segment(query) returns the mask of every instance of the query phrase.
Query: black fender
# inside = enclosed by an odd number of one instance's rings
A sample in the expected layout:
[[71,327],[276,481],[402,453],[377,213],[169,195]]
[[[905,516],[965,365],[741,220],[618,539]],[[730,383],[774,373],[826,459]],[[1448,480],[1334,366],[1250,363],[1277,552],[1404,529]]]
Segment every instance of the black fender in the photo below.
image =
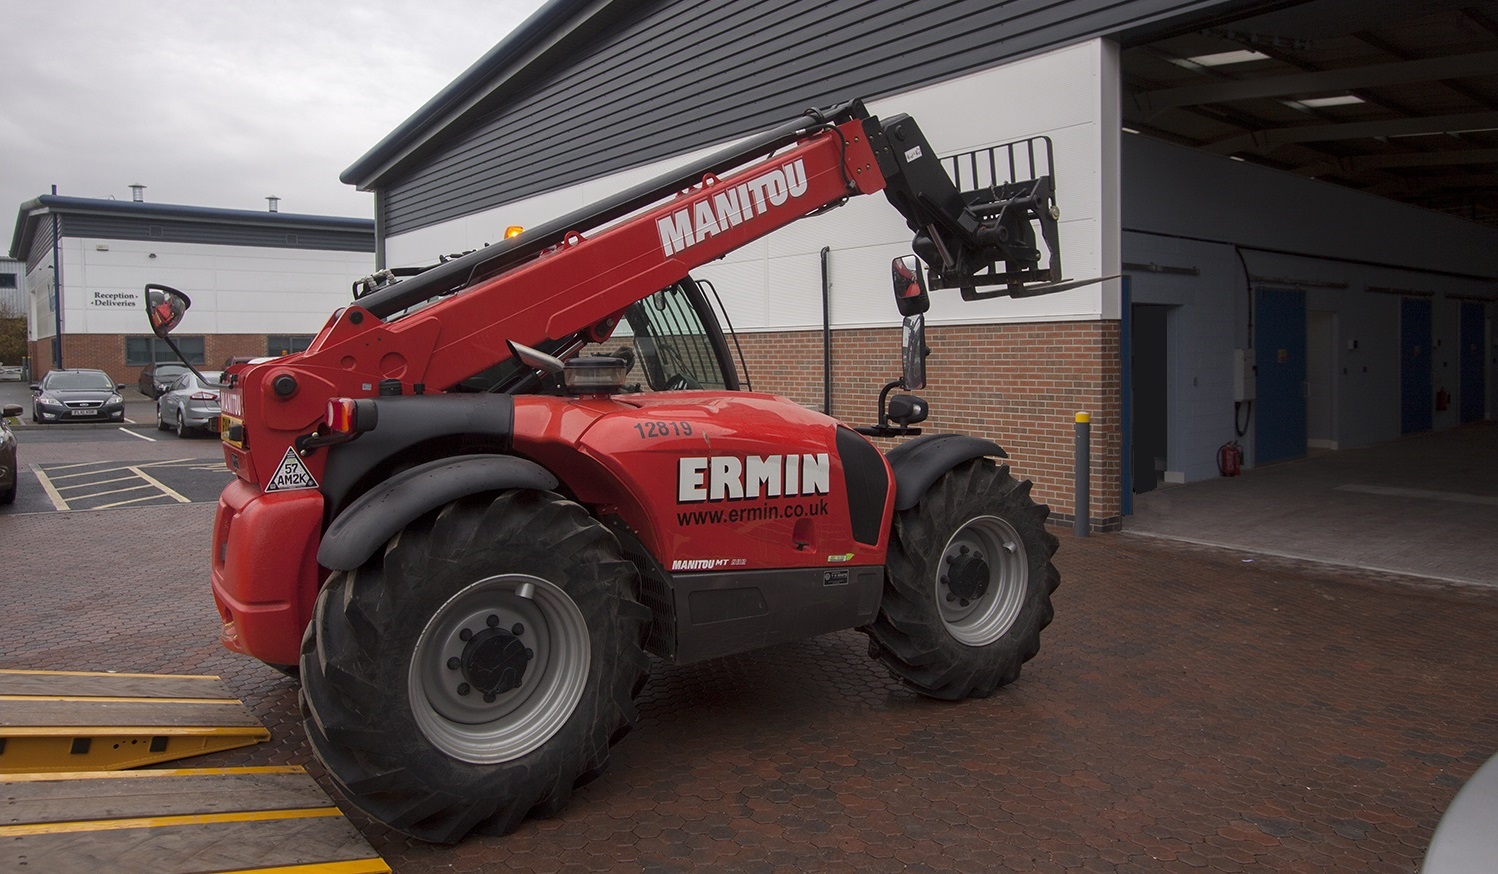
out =
[[890,450],[886,455],[894,474],[896,485],[895,511],[907,510],[915,506],[937,479],[963,462],[982,457],[991,456],[1007,458],[1007,453],[993,441],[969,436],[952,434],[923,435]]
[[409,456],[421,444],[439,440],[447,446],[440,456],[448,460],[467,454],[504,454],[510,450],[513,431],[513,397],[505,394],[475,393],[456,393],[373,398],[378,413],[378,427],[350,442],[331,446],[321,485],[329,521],[341,515],[362,486],[376,487],[383,478],[382,471],[390,460]]
[[318,563],[331,570],[351,570],[360,566],[395,533],[423,514],[460,497],[481,492],[520,488],[555,491],[559,483],[554,475],[534,462],[513,456],[499,455],[466,455],[442,459],[417,466],[397,474],[361,495],[336,517],[325,533],[317,554]]

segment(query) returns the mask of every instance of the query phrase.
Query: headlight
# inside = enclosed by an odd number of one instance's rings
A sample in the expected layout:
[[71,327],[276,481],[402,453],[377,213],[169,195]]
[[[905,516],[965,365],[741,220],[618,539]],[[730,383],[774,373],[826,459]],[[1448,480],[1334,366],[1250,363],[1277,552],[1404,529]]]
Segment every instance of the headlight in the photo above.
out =
[[60,399],[45,395],[41,395],[39,399],[40,403],[44,406],[53,406],[62,408],[66,408],[66,404]]
[[106,404],[110,405],[123,403],[123,398],[117,394],[113,394],[107,399]]

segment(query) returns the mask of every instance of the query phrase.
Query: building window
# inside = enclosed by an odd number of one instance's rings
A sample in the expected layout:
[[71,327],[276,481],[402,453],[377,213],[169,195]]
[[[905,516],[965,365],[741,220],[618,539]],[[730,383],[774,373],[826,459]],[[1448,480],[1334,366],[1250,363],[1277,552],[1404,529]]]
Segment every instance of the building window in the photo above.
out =
[[9,273],[0,273],[0,288],[14,289],[18,287],[17,282],[17,275]]
[[[126,366],[144,366],[154,362],[174,363],[180,360],[165,342],[153,336],[134,336],[125,338]],[[205,345],[203,336],[180,336],[173,339],[192,365],[201,365],[205,363]]]
[[267,355],[272,356],[277,356],[304,351],[308,348],[314,335],[267,335]]

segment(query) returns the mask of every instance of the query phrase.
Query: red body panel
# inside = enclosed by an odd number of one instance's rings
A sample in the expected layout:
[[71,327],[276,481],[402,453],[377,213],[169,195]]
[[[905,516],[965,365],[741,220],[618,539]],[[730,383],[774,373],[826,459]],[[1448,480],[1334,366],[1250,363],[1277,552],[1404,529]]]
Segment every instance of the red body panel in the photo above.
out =
[[545,396],[517,396],[515,449],[553,470],[575,494],[601,514],[616,513],[629,522],[662,565],[670,572],[746,569],[767,569],[883,563],[887,526],[893,510],[893,480],[885,461],[887,492],[882,509],[879,543],[862,545],[853,539],[844,467],[836,446],[837,421],[780,397],[752,393],[676,392],[622,396],[617,400],[577,401]]
[[293,665],[298,663],[302,632],[311,617],[312,606],[325,573],[317,566],[315,556],[322,529],[323,497],[316,489],[264,493],[237,479],[222,492],[214,526],[212,582],[214,597],[224,625],[221,638],[226,647],[274,664]]

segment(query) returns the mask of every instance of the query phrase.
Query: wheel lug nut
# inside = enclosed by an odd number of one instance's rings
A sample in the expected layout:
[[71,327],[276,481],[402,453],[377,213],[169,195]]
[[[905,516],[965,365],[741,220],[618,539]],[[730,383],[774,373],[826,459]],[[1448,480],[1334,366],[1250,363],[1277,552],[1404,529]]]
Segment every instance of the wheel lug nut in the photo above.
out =
[[516,636],[519,636],[523,634],[525,630],[523,624],[516,622],[511,629],[511,633]]
[[450,657],[446,664],[448,669],[453,670],[458,670],[461,664],[460,659],[456,657]]
[[465,628],[460,631],[458,635],[461,641],[468,642],[473,636],[473,632]]
[[970,602],[968,599],[965,598],[960,600],[959,604],[961,607],[965,607],[969,606]]
[[966,545],[959,547],[959,554],[964,555],[968,554],[969,549]]
[[468,683],[462,683],[458,685],[456,692],[460,695],[468,695],[472,689]]
[[492,693],[486,693],[483,697],[484,703],[493,703],[496,699],[496,695]]
[[949,591],[945,597],[948,602],[955,601],[957,596]]
[[944,559],[945,563],[949,564],[954,563],[955,557],[949,554]]
[[528,661],[534,659],[534,651],[528,647],[525,651],[525,656]]
[[491,628],[498,627],[500,620],[497,615],[491,614],[486,618],[486,624]]

